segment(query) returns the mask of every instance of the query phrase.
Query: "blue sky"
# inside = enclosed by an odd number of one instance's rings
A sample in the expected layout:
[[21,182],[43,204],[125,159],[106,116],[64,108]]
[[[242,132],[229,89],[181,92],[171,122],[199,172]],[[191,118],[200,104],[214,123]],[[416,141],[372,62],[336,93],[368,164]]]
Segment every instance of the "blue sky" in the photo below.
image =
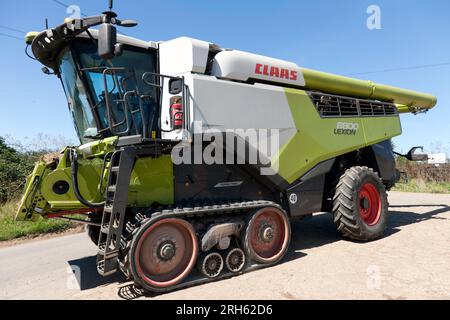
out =
[[[169,1],[115,0],[115,8],[122,18],[131,18],[140,21],[138,28],[124,30],[128,35],[148,40],[166,40],[184,35],[217,43],[223,47],[235,48],[293,61],[302,66],[343,75],[396,68],[443,63],[450,63],[450,0],[371,0],[261,1],[219,1],[203,0],[183,1],[175,0]],[[20,140],[43,133],[53,136],[61,135],[76,142],[74,129],[66,105],[65,98],[57,78],[46,76],[41,73],[39,64],[27,58],[24,53],[24,42],[1,36],[0,65],[3,75],[0,79],[0,135],[8,134]],[[450,154],[450,65],[440,67],[358,75],[359,78],[436,94],[439,99],[438,107],[425,115],[413,116],[402,116],[404,135],[395,139],[398,150],[406,152],[411,146],[424,145],[428,151],[445,151]],[[44,30],[44,18],[48,18],[51,26],[60,24],[67,15],[65,8],[50,0],[16,0],[1,2],[0,24],[24,31]],[[106,8],[107,0],[64,0],[63,3],[79,5],[83,13],[90,15],[97,14]],[[382,30],[370,30],[366,27],[367,7],[374,3],[381,8]],[[21,33],[0,28],[0,32],[22,37]]]

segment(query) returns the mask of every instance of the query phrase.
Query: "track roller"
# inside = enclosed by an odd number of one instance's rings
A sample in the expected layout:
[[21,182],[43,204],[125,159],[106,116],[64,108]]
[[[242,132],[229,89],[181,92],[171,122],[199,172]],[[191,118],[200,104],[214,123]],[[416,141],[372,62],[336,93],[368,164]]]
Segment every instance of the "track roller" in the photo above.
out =
[[205,255],[199,262],[199,267],[202,274],[209,278],[214,278],[218,277],[223,269],[224,265],[224,261],[222,257],[219,253],[215,252]]
[[148,291],[163,292],[168,290],[180,283],[189,275],[197,260],[198,242],[195,231],[191,224],[183,219],[170,218],[155,221],[151,220],[142,226],[134,237],[129,255],[130,267],[135,282]]
[[238,248],[234,248],[227,253],[225,260],[226,266],[229,271],[233,273],[238,273],[243,270],[244,267],[246,262],[246,259],[244,251]]
[[250,259],[262,264],[274,264],[280,261],[284,256],[287,251],[290,242],[291,232],[289,219],[286,213],[280,209],[275,207],[265,207],[255,212],[250,218],[243,235],[243,244],[245,253]]

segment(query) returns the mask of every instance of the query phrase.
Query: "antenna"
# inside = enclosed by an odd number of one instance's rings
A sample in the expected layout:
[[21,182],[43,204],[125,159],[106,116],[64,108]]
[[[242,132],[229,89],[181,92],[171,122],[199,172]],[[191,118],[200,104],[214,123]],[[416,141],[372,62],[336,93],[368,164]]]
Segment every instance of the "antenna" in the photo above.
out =
[[113,0],[109,0],[109,10],[111,11],[113,8]]
[[46,30],[49,29],[48,17],[47,19],[46,17],[45,22],[45,28]]

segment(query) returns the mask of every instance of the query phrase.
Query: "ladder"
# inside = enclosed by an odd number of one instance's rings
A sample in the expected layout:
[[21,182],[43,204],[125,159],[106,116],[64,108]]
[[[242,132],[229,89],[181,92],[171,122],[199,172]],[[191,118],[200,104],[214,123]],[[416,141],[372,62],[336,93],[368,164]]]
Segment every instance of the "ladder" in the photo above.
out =
[[115,273],[119,268],[119,263],[118,258],[121,245],[121,238],[124,226],[125,217],[128,199],[128,193],[131,176],[136,157],[136,148],[132,147],[125,147],[114,152],[110,161],[108,180],[106,188],[106,197],[102,220],[98,246],[97,263],[97,269],[99,274],[105,277]]

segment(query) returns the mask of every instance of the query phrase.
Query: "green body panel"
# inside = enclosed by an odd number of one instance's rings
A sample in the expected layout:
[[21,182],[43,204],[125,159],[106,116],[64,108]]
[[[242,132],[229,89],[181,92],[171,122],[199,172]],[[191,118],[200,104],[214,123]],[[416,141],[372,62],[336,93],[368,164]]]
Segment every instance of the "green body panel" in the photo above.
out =
[[[37,213],[43,215],[47,213],[86,208],[76,198],[73,188],[70,163],[66,157],[66,152],[63,152],[56,167],[54,163],[46,163],[42,161],[37,164],[32,174],[28,177],[24,196],[17,214],[17,220],[33,219],[32,215]],[[166,155],[156,158],[140,158],[136,160],[130,180],[128,206],[148,207],[154,204],[168,205],[173,203],[174,199],[173,172],[173,166],[170,155]],[[78,178],[79,190],[82,196],[89,202],[103,202],[106,183],[108,166],[106,166],[101,185],[100,183],[104,167],[103,160],[105,155],[113,150],[117,138],[107,139],[81,146],[78,150],[79,154]],[[66,181],[70,187],[66,194],[58,195],[53,190],[53,185],[59,181]]]
[[[64,157],[64,161],[61,161],[56,169],[45,176],[42,184],[40,190],[43,196],[49,204],[52,211],[61,210],[67,210],[83,208],[84,206],[77,200],[73,190],[71,179],[71,173],[70,164],[67,163]],[[103,161],[99,158],[95,158],[91,160],[79,160],[78,178],[79,190],[83,197],[90,202],[101,202],[103,199],[102,194],[99,190],[99,183],[101,176],[101,171],[103,167]],[[61,195],[54,194],[53,185],[59,181],[65,181],[69,183],[70,187],[68,193]]]
[[[130,206],[135,206],[146,207],[151,205],[155,202],[161,204],[173,204],[173,167],[170,156],[164,156],[157,158],[143,158],[137,159],[130,180],[128,202]],[[59,210],[70,210],[84,207],[76,198],[72,188],[70,167],[60,167],[46,176],[45,181],[41,188],[42,194],[51,206],[52,211]],[[99,182],[101,178],[101,171],[103,167],[103,161],[99,158],[95,158],[90,160],[84,160],[80,161],[78,175],[78,180],[80,192],[83,197],[90,202],[101,202],[103,199],[104,189],[107,182],[105,172],[102,190],[99,190]],[[68,181],[71,187],[68,193],[64,195],[57,195],[53,192],[52,187],[59,180]]]
[[163,205],[169,205],[174,203],[173,163],[170,155],[165,155],[158,158],[142,158],[137,160],[131,177],[128,203],[133,206],[144,207],[148,207],[155,203]]
[[114,152],[118,139],[118,137],[110,137],[104,139],[85,144],[81,146],[78,148],[79,150],[86,158],[101,157],[110,152]]
[[25,36],[25,42],[27,45],[31,45],[34,39],[38,36],[40,32],[34,31],[30,32],[28,32]]
[[309,69],[301,68],[305,81],[305,89],[325,92],[327,93],[360,98],[365,99],[388,101],[408,107],[418,107],[424,109],[432,109],[437,103],[437,98],[433,95],[376,83],[370,81],[351,78]]
[[46,162],[40,161],[35,165],[35,167],[33,171],[27,178],[25,187],[25,191],[22,197],[16,216],[16,220],[25,220],[33,218],[33,211],[29,208],[43,208],[49,205],[42,197],[42,195],[39,191],[40,179],[45,173],[47,168]]
[[[287,182],[292,183],[302,176],[319,163],[361,148],[389,139],[402,133],[399,116],[365,118],[361,117],[341,118],[321,118],[306,91],[291,89],[285,89],[287,98],[297,130],[296,135],[280,149],[279,153],[272,158],[272,168],[277,171]],[[336,134],[335,130],[338,128],[338,123],[345,123],[358,124],[359,128],[354,134]]]

